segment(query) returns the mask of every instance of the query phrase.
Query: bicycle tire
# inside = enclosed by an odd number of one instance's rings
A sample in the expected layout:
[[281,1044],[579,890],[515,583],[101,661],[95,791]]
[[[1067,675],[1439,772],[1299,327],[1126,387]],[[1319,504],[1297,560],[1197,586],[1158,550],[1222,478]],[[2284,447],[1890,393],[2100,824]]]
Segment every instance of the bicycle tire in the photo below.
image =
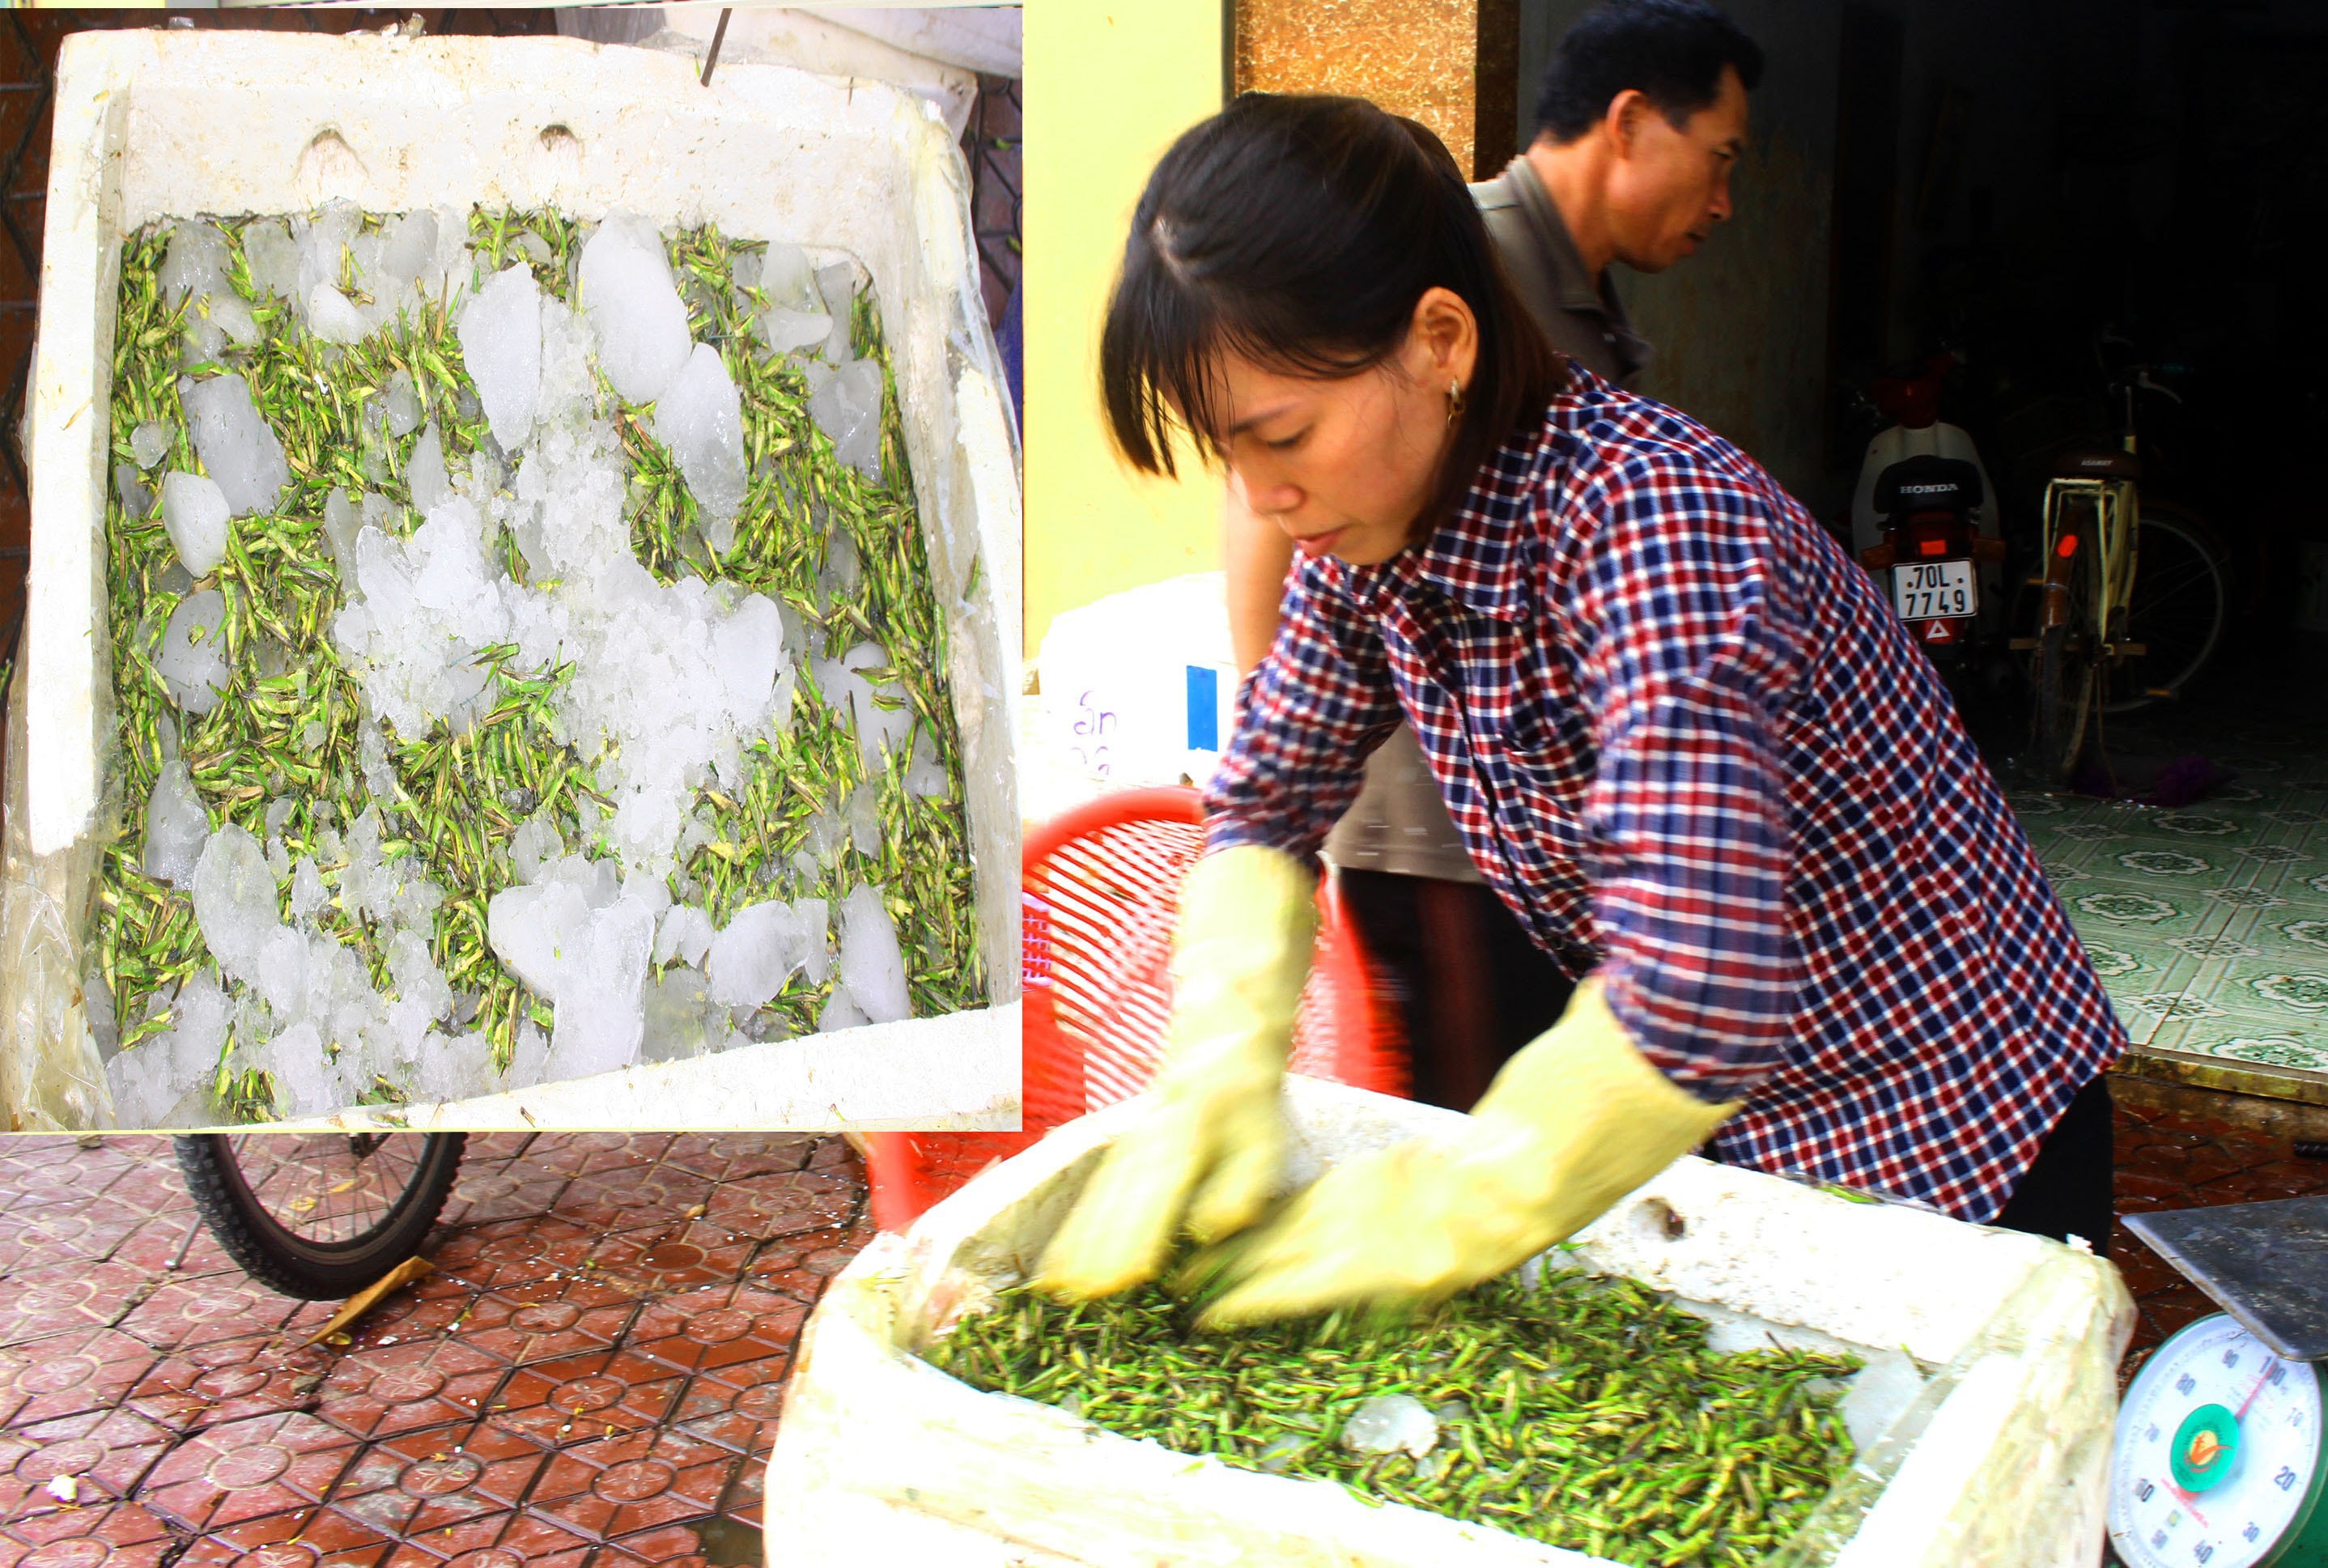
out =
[[2035,765],[2045,783],[2064,784],[2070,780],[2084,749],[2097,682],[2094,652],[2093,606],[2098,598],[2094,579],[2099,567],[2089,539],[2072,567],[2068,583],[2069,601],[2063,624],[2041,631],[2032,674],[2035,703],[2032,745]]
[[2164,699],[2150,694],[2155,689],[2177,698],[2205,668],[2220,646],[2229,620],[2233,586],[2229,558],[2212,530],[2199,518],[2172,504],[2145,499],[2142,503],[2137,549],[2138,567],[2127,623],[2127,638],[2137,643],[2152,643],[2160,630],[2161,597],[2187,587],[2198,592],[2190,602],[2205,629],[2195,637],[2184,637],[2172,653],[2163,649],[2126,660],[2108,678],[2101,710],[2109,715],[2135,712]]
[[[451,1194],[465,1143],[465,1132],[388,1135],[426,1138],[425,1148],[403,1187],[378,1223],[345,1242],[320,1242],[299,1236],[270,1214],[244,1178],[231,1134],[182,1134],[173,1140],[177,1159],[197,1211],[221,1247],[251,1278],[278,1293],[304,1300],[337,1300],[352,1295],[417,1253]],[[277,1133],[249,1135],[286,1139],[312,1135]]]

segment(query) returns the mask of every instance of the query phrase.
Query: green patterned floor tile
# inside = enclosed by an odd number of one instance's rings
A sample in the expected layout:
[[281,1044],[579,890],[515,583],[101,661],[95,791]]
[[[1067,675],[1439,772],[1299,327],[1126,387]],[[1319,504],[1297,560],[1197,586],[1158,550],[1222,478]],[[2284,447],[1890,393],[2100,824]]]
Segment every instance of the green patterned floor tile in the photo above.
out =
[[2184,1054],[2246,1063],[2259,1066],[2328,1072],[2328,1028],[2320,1019],[2226,1009],[2178,1026],[2173,1039],[2154,1039],[2145,1049],[2172,1049]]
[[2291,705],[2299,700],[2229,680],[2217,694],[2108,719],[2105,738],[2111,755],[2134,765],[2199,755],[2234,776],[2201,801],[2179,808],[2141,807],[2064,794],[2017,792],[2008,796],[2132,1038],[2143,1050],[2293,1075],[2328,1074],[2328,718]]

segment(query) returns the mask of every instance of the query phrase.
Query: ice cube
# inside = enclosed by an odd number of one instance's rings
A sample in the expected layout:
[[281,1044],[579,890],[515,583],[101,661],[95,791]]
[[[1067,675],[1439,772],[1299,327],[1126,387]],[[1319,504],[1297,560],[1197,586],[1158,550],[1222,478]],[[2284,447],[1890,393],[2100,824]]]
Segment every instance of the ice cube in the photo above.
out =
[[835,986],[818,1017],[817,1030],[821,1033],[831,1033],[861,1026],[870,1021],[854,1003],[845,987]]
[[138,425],[132,432],[130,444],[135,459],[142,469],[152,469],[168,452],[173,440],[172,428],[157,421],[146,421]]
[[184,887],[190,886],[196,864],[211,829],[186,767],[178,760],[163,764],[149,798],[146,814],[143,869],[146,876]]
[[167,1108],[155,1105],[167,1085],[168,1051],[156,1038],[150,1038],[140,1046],[117,1053],[106,1060],[104,1069],[112,1103],[115,1126],[148,1129],[159,1125]]
[[214,706],[230,673],[220,646],[225,619],[223,594],[214,587],[185,599],[171,613],[155,663],[178,703],[192,714],[206,713]]
[[521,822],[512,836],[510,850],[512,867],[521,882],[530,883],[536,880],[544,863],[556,860],[566,852],[557,827],[548,817],[538,815]]
[[213,363],[222,358],[227,339],[223,328],[211,319],[208,310],[198,304],[184,317],[184,333],[180,353],[180,365],[189,369]]
[[556,1000],[569,965],[582,953],[581,940],[592,915],[580,891],[569,884],[544,882],[508,888],[494,896],[488,905],[488,939],[495,953],[524,984],[544,998]]
[[934,747],[926,731],[916,730],[911,760],[904,782],[908,792],[924,798],[945,799],[951,794],[952,784],[947,773],[938,761]]
[[169,305],[174,307],[191,295],[197,298],[229,289],[230,250],[226,236],[211,223],[197,221],[182,223],[174,228],[157,280]]
[[295,918],[308,918],[321,908],[328,897],[314,859],[304,855],[296,862],[293,870],[289,900],[290,912]]
[[713,1047],[706,1026],[711,1008],[703,975],[692,967],[680,966],[649,978],[644,990],[644,1033],[642,1056],[648,1062],[682,1060],[706,1054]]
[[162,490],[162,512],[164,527],[177,556],[193,578],[209,576],[226,554],[231,508],[218,484],[204,475],[173,470],[164,476]]
[[767,304],[756,314],[754,333],[770,353],[779,355],[820,345],[831,340],[833,323],[816,287],[814,273],[805,255],[795,246],[771,243],[761,262],[756,284]]
[[519,261],[497,274],[472,296],[460,313],[457,331],[465,361],[496,441],[505,451],[516,452],[530,435],[540,389],[542,352],[540,289],[529,267]]
[[1895,1349],[1880,1351],[1867,1357],[1863,1369],[1852,1377],[1850,1390],[1841,1403],[1839,1410],[1855,1449],[1863,1454],[1869,1451],[1923,1390],[1924,1382],[1912,1359],[1903,1352]]
[[692,347],[685,305],[679,296],[661,237],[644,220],[618,211],[603,221],[582,249],[577,278],[581,305],[598,340],[598,364],[619,396],[634,405],[657,402],[690,359]]
[[426,426],[416,446],[407,472],[414,509],[425,518],[454,495],[442,451],[440,432],[434,419]]
[[831,323],[831,331],[822,351],[826,360],[837,366],[850,359],[851,331],[855,289],[855,269],[850,262],[842,261],[816,269],[815,281]]
[[822,314],[826,305],[817,288],[815,269],[804,252],[798,246],[772,241],[762,255],[756,286],[771,304],[798,311]]
[[723,1007],[757,1009],[774,996],[804,961],[803,932],[797,915],[787,905],[773,901],[752,905],[736,913],[710,945],[704,965],[712,1001]]
[[312,217],[294,220],[291,231],[297,248],[298,264],[297,285],[289,296],[304,311],[315,286],[320,283],[336,284],[343,276],[346,250],[360,230],[362,214],[354,204],[343,199],[325,203]]
[[709,344],[699,344],[657,401],[652,423],[655,437],[670,448],[704,518],[706,539],[712,539],[714,523],[726,525],[726,538],[732,546],[732,524],[742,505],[746,485],[739,395],[719,353]]
[[668,886],[662,878],[634,868],[625,870],[622,882],[623,896],[638,898],[658,920],[673,904]]
[[714,941],[715,929],[707,912],[692,904],[674,904],[662,916],[654,950],[654,962],[659,964],[667,962],[675,957],[688,966],[699,965]]
[[771,354],[780,355],[819,345],[830,340],[831,333],[831,319],[821,311],[809,313],[772,305],[757,313],[754,322],[755,335]]
[[712,653],[724,687],[728,715],[739,730],[750,730],[766,710],[772,684],[783,654],[784,627],[776,605],[762,594],[756,593],[746,596],[712,634]]
[[408,371],[399,370],[391,375],[386,386],[382,404],[387,427],[390,435],[401,439],[423,423],[424,410],[414,382]]
[[243,231],[241,238],[245,258],[254,287],[289,300],[297,296],[300,254],[285,224],[275,219],[250,223]]
[[295,928],[277,926],[262,943],[252,963],[255,972],[252,980],[272,1009],[287,1018],[305,1012],[308,995],[308,950],[305,937]]
[[258,1055],[286,1104],[284,1108],[294,1118],[314,1117],[339,1109],[344,1095],[342,1075],[326,1056],[320,1033],[314,1022],[301,1020],[267,1042]]
[[821,985],[830,978],[831,967],[829,906],[824,898],[809,897],[795,901],[793,908],[800,930],[804,973],[811,981]]
[[562,1079],[604,1073],[638,1060],[644,1028],[643,989],[654,933],[654,920],[638,900],[623,897],[591,915],[573,962],[568,965],[559,995],[548,1071],[552,1078]]
[[906,976],[893,920],[878,885],[859,884],[842,899],[839,965],[841,982],[870,1021],[887,1022],[906,1019],[912,1013]]
[[257,319],[250,306],[237,295],[226,292],[213,296],[204,305],[211,319],[228,339],[239,347],[248,348],[258,342],[260,332]]
[[324,512],[324,530],[343,583],[356,577],[357,561],[355,548],[361,526],[357,512],[343,487],[335,486],[326,496]]
[[340,290],[327,283],[321,283],[310,292],[307,304],[307,323],[315,336],[329,343],[352,344],[361,342],[369,333],[370,326],[355,305]]
[[879,362],[862,359],[843,365],[812,392],[808,407],[814,423],[832,441],[836,460],[855,468],[868,480],[878,483],[881,475],[879,441],[883,384]]
[[827,602],[853,596],[861,579],[861,558],[852,537],[843,530],[835,528],[827,539],[824,564],[819,575],[819,586]]
[[854,846],[859,853],[869,858],[877,856],[881,847],[881,836],[876,788],[868,782],[859,785],[850,793],[844,805],[844,814],[849,823]]
[[153,496],[140,481],[138,469],[134,464],[125,462],[115,465],[114,475],[118,501],[125,513],[133,520],[142,520],[148,514],[153,503]]
[[198,456],[238,516],[271,511],[291,474],[280,442],[255,408],[248,383],[241,373],[230,372],[202,380],[183,394]]
[[493,1041],[482,1030],[432,1040],[421,1056],[413,1078],[413,1086],[421,1102],[439,1104],[474,1098],[493,1091],[491,1067]]
[[436,213],[424,209],[405,214],[384,226],[378,266],[381,276],[400,285],[412,285],[422,279],[432,267],[438,244],[438,221]]
[[1385,1394],[1364,1401],[1346,1421],[1338,1440],[1343,1447],[1358,1453],[1383,1454],[1403,1451],[1419,1460],[1438,1444],[1439,1425],[1430,1407],[1409,1394]]
[[512,1061],[503,1080],[502,1088],[510,1090],[527,1088],[541,1082],[547,1065],[548,1041],[537,1025],[528,1020],[521,1023],[513,1047]]
[[207,946],[227,973],[239,978],[249,973],[267,942],[278,928],[276,880],[257,840],[239,826],[230,822],[210,836],[195,866],[192,894],[197,923]]

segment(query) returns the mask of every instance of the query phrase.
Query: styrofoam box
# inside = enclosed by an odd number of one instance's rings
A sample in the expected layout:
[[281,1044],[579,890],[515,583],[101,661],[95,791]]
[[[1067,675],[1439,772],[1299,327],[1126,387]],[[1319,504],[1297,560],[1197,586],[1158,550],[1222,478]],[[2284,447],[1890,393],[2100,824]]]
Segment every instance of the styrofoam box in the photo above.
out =
[[1224,573],[1187,575],[1111,595],[1056,615],[1042,640],[1037,662],[1042,696],[1040,722],[1047,753],[1084,776],[1114,788],[1207,782],[1233,729],[1237,676],[1229,636]]
[[[100,557],[119,258],[124,236],[159,218],[298,212],[338,198],[379,213],[430,206],[547,205],[580,220],[625,209],[665,226],[714,223],[733,238],[798,242],[821,263],[846,254],[869,275],[889,347],[929,565],[948,625],[949,672],[962,737],[981,951],[996,1004],[1017,996],[1018,831],[1014,780],[1020,586],[1018,454],[997,354],[981,305],[964,166],[934,108],[891,87],[757,64],[724,64],[707,89],[685,57],[568,39],[432,39],[141,30],[79,33],[66,40],[60,58],[30,435],[33,556],[25,640],[29,746],[10,753],[12,769],[29,765],[26,845],[35,870],[75,866],[59,901],[66,912],[85,909],[104,782],[108,685]],[[87,1122],[33,1078],[84,1078],[96,1069],[77,998],[10,996],[0,975],[0,1086],[23,1088],[18,1125]],[[52,952],[25,958],[52,992],[74,972]],[[991,1048],[1016,1049],[998,1005]],[[639,1098],[638,1114],[666,1123],[671,1108]],[[1,924],[23,931],[42,922],[21,908]],[[11,867],[12,894],[41,878]],[[948,1113],[942,1074],[928,1111]],[[872,1047],[886,1025],[858,1031]]]
[[[1331,1482],[1263,1474],[1109,1433],[1058,1408],[973,1390],[917,1357],[962,1313],[1028,1273],[1103,1150],[1145,1107],[1143,1096],[1080,1119],[972,1181],[901,1235],[882,1235],[835,1279],[807,1326],[796,1357],[765,1493],[771,1563],[944,1562],[958,1568],[1144,1568],[1200,1564],[1584,1566],[1602,1560],[1398,1505],[1368,1506]],[[1809,1187],[1688,1157],[1629,1197],[1584,1234],[1564,1262],[1638,1280],[1710,1316],[1749,1319],[1785,1341],[1903,1348],[1934,1375],[1771,1563],[1878,1568],[2088,1568],[2099,1559],[2117,1362],[2132,1335],[2133,1304],[2114,1267],[2068,1246],[1904,1207],[1852,1202]],[[1297,1077],[1285,1096],[1298,1146],[1288,1181],[1401,1138],[1460,1131],[1466,1119],[1447,1112]]]

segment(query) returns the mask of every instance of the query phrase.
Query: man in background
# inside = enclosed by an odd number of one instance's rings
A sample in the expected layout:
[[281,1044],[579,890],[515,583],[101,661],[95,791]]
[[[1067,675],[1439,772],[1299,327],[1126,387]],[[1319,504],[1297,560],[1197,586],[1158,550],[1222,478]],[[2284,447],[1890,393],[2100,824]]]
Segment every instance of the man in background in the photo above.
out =
[[[1732,211],[1728,183],[1748,134],[1747,96],[1762,74],[1761,51],[1722,13],[1702,0],[1604,0],[1563,34],[1540,87],[1533,142],[1498,177],[1471,188],[1502,262],[1539,326],[1571,361],[1604,380],[1629,384],[1649,360],[1649,348],[1633,331],[1609,271],[1612,262],[1653,274],[1694,253]],[[1550,955],[1536,947],[1472,866],[1411,731],[1402,724],[1371,756],[1365,788],[1325,845],[1351,913],[1406,1022],[1416,1099],[1468,1111],[1507,1058],[1556,1021],[1591,954]],[[1233,646],[1242,672],[1251,673],[1272,642],[1292,547],[1281,529],[1249,511],[1233,481],[1225,505],[1225,560]]]

